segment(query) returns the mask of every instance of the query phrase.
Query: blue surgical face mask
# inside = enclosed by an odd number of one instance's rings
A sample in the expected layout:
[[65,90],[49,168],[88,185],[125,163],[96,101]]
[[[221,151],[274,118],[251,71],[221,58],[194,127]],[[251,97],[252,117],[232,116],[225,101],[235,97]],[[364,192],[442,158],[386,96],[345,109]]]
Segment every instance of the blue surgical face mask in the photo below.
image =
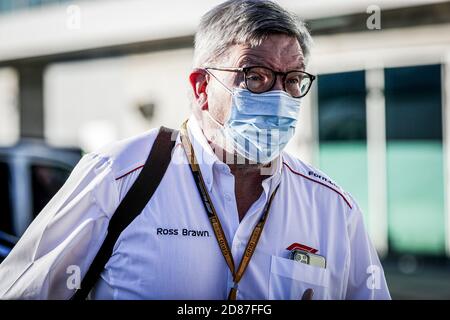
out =
[[301,102],[300,98],[294,98],[287,93],[281,90],[274,90],[259,94],[253,93],[246,89],[237,88],[232,91],[232,97],[231,114],[229,118],[223,125],[219,123],[209,114],[210,118],[221,127],[222,133],[227,143],[232,145],[235,151],[246,158],[255,162],[266,164],[276,158],[285,147],[294,134]]

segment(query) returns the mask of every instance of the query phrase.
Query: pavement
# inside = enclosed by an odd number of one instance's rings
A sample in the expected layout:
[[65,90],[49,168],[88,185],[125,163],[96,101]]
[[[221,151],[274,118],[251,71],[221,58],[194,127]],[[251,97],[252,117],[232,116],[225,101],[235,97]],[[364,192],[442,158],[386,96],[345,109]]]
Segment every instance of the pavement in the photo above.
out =
[[409,261],[403,261],[400,259],[395,259],[388,261],[383,261],[383,266],[386,278],[392,299],[399,300],[450,300],[450,261],[445,260],[439,261],[416,260],[413,258],[409,258]]

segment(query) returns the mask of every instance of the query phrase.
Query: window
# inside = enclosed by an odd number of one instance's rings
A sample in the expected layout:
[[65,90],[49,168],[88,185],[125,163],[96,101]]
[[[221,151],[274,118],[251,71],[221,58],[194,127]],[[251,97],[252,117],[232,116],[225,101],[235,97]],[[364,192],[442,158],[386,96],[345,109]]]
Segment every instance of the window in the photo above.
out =
[[0,231],[10,234],[13,234],[12,209],[10,189],[11,180],[11,176],[10,169],[8,164],[4,162],[0,162]]
[[14,0],[0,0],[0,13],[5,12],[13,12],[13,11],[25,9],[30,8],[39,7],[50,4],[56,4],[69,3],[73,1],[71,0],[20,0],[22,1]]
[[365,102],[366,98],[365,77],[364,71],[320,75],[318,79],[319,144],[319,165],[321,169],[347,191],[355,197],[365,216],[368,210],[368,190],[366,138],[366,119]]
[[338,141],[342,142],[347,141],[365,141],[366,137],[366,125],[365,102],[366,93],[365,84],[365,75],[363,71],[351,72],[334,74],[320,75],[318,79],[319,101],[319,140],[323,142]]
[[54,166],[48,165],[32,165],[31,168],[32,190],[33,198],[33,214],[35,218],[62,186],[69,176],[70,174],[70,170]]
[[440,255],[445,253],[444,202],[444,196],[442,134],[441,73],[441,65],[431,65],[385,69],[386,125],[387,149],[388,206],[389,244],[391,250],[395,252],[405,252]]

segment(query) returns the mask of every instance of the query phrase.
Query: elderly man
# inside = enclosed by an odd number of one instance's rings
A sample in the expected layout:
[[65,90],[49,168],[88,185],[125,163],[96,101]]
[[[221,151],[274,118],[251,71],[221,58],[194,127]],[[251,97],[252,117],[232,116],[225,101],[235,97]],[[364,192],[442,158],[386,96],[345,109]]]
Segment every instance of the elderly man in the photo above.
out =
[[[360,210],[352,197],[335,184],[323,173],[282,151],[294,133],[301,104],[315,77],[305,71],[311,36],[305,27],[295,16],[271,1],[240,0],[225,2],[203,15],[195,39],[194,69],[189,77],[192,90],[192,115],[171,142],[155,129],[111,145],[83,157],[65,184],[38,216],[0,267],[0,297],[4,299],[68,299],[76,295],[81,279],[91,278],[81,283],[81,289],[95,299],[390,299],[380,262],[365,230]],[[118,216],[134,210],[138,213],[128,221],[117,224]],[[153,190],[150,194],[136,192],[139,183]],[[169,160],[160,158],[171,150]],[[102,250],[109,242],[110,250]],[[135,202],[143,202],[141,209]]]

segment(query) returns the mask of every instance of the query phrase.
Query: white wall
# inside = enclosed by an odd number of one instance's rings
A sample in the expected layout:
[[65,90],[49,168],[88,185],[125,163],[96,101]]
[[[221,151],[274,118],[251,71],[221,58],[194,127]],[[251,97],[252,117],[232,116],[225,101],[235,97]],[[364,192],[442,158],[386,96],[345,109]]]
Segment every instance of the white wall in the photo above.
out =
[[[170,38],[194,34],[201,15],[224,0],[197,0],[193,1],[179,0],[162,1],[150,0],[103,0],[101,1],[75,1],[59,5],[52,5],[0,15],[0,61],[9,59],[30,57],[119,44]],[[300,1],[290,0],[277,0],[281,5],[297,13],[304,19],[312,19],[324,17],[357,13],[365,13],[369,5],[377,5],[382,10],[392,8],[449,1],[447,0],[305,0]]]
[[[45,137],[51,144],[80,146],[87,151],[91,151],[110,141],[131,136],[160,125],[178,127],[189,114],[188,87],[188,77],[191,67],[192,49],[183,49],[110,59],[100,59],[84,62],[57,64],[50,67],[45,74]],[[151,121],[146,121],[137,109],[139,103],[155,103],[155,113]]]
[[19,116],[17,100],[18,90],[18,81],[16,72],[12,69],[8,68],[0,68],[0,145],[2,146],[14,144],[18,139],[19,135]]

